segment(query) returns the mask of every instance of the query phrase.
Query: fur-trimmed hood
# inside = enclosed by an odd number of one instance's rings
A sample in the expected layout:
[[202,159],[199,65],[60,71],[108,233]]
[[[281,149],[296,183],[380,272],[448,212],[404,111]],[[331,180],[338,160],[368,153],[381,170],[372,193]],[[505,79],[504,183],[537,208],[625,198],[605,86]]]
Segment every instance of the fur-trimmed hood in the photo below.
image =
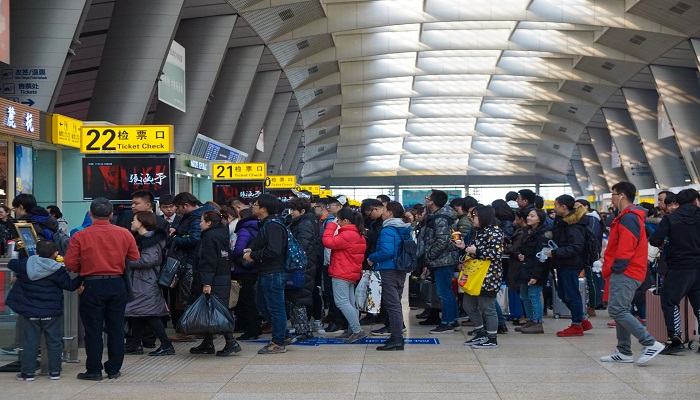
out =
[[586,209],[584,207],[580,207],[576,208],[566,216],[562,218],[565,222],[571,225],[577,224],[583,217],[587,215]]

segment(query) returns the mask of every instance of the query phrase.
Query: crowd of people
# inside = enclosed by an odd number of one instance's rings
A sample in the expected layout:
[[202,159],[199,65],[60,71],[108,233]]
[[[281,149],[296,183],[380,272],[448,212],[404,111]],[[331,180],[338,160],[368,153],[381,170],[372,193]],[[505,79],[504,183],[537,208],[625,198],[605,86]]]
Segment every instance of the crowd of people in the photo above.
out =
[[[522,310],[513,320],[517,333],[544,334],[543,318],[554,295],[570,310],[571,325],[555,334],[560,337],[580,337],[593,326],[587,318],[606,306],[619,341],[615,352],[600,359],[604,362],[633,362],[631,335],[644,347],[637,363],[644,364],[659,354],[675,354],[684,347],[678,315],[680,302],[687,296],[697,317],[700,313],[700,194],[693,189],[659,193],[659,208],[634,204],[636,189],[629,181],[612,186],[612,206],[606,216],[591,209],[590,202],[567,195],[556,197],[552,214],[545,213],[543,199],[528,189],[512,192],[490,204],[481,204],[471,196],[449,200],[445,191],[432,190],[423,203],[408,209],[384,195],[363,201],[358,211],[350,207],[345,196],[317,198],[302,194],[285,205],[272,195],[262,194],[248,204],[234,197],[225,204],[203,203],[189,192],[161,197],[157,216],[154,195],[146,190],[134,191],[131,210],[115,215],[112,203],[103,197],[92,201],[83,226],[74,230],[63,252],[61,242],[68,229],[57,206],[47,210],[38,206],[34,197],[23,193],[12,201],[15,216],[32,224],[38,240],[35,252],[24,251],[8,265],[18,276],[6,302],[19,316],[16,342],[4,351],[23,348],[20,380],[33,381],[40,334],[46,335],[51,379],[60,379],[61,328],[63,290],[78,290],[80,317],[85,330],[86,369],[77,379],[96,380],[119,378],[125,354],[139,354],[161,342],[148,356],[175,356],[173,341],[195,341],[196,335],[166,335],[167,322],[174,324],[201,294],[215,296],[224,304],[229,304],[232,281],[240,286],[237,304],[230,311],[236,318],[235,328],[222,333],[226,344],[217,352],[212,334],[201,335],[202,341],[188,352],[225,357],[242,351],[239,341],[258,339],[262,334],[271,334],[271,340],[257,354],[284,354],[290,344],[327,334],[346,343],[355,343],[370,335],[388,337],[377,351],[403,351],[405,326],[402,298],[408,274],[433,284],[439,300],[417,315],[421,325],[433,325],[430,334],[449,334],[471,325],[467,346],[477,349],[498,348],[498,335],[508,332],[498,295],[506,290]],[[667,344],[658,342],[646,329],[646,305],[642,295],[656,275],[662,276],[661,303],[668,335]],[[381,303],[368,308],[378,314],[360,312],[355,296],[357,283],[366,270],[381,288]],[[298,243],[306,258],[301,285],[289,286],[288,255],[291,242]],[[163,288],[158,284],[160,271],[167,258],[175,257],[180,263],[175,287]],[[399,257],[405,241],[416,241],[417,253],[411,271],[399,267]],[[0,226],[9,238],[17,237],[6,206],[0,205]],[[602,248],[599,260],[589,261],[584,255],[592,248]],[[589,296],[581,296],[578,279],[585,276]],[[108,360],[103,363],[103,331],[107,336]],[[382,322],[382,327],[368,332],[362,326]],[[461,271],[466,285],[454,290]]]

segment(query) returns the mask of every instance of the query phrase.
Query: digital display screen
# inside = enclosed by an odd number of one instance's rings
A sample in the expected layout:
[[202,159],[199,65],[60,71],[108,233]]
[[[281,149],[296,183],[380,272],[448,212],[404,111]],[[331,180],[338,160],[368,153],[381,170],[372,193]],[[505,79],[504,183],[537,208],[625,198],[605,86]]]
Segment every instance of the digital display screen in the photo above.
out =
[[132,199],[131,193],[137,190],[145,189],[153,192],[156,199],[163,195],[172,193],[174,181],[173,159],[166,157],[125,158],[115,157],[87,157],[83,159],[83,200],[91,200],[98,197],[105,197],[111,200],[119,200],[128,201]]
[[217,182],[213,183],[213,201],[220,205],[225,205],[227,200],[236,197],[241,198],[244,202],[249,203],[258,196],[264,192],[264,181],[247,181],[245,182]]

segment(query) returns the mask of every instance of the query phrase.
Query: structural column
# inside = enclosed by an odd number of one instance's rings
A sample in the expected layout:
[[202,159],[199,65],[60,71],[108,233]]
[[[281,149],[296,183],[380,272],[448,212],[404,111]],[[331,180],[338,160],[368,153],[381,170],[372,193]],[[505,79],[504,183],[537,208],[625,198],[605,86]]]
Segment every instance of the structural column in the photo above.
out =
[[189,153],[195,137],[198,132],[207,104],[226,52],[236,19],[235,15],[219,16],[184,20],[180,23],[175,40],[186,49],[186,113],[161,102],[158,103],[154,119],[154,124],[172,124],[175,128],[175,146],[177,151]]
[[88,115],[88,120],[103,120],[118,124],[142,124],[145,120],[149,104],[152,99],[158,78],[176,29],[184,0],[162,0],[155,2],[139,0],[120,0],[115,3],[95,85]]
[[581,152],[582,161],[588,173],[588,177],[593,188],[595,195],[601,195],[611,191],[606,181],[604,171],[593,146],[589,144],[579,144],[578,147],[580,154]]
[[567,175],[567,180],[571,187],[573,193],[576,198],[583,196],[583,192],[579,183],[575,175]]
[[700,88],[697,77],[698,70],[685,68],[651,65],[650,69],[656,82],[657,90],[665,106],[674,130],[678,145],[692,179],[693,183],[700,183],[700,177],[698,172],[693,166],[693,153],[700,150]]
[[602,167],[607,185],[610,189],[615,184],[621,181],[627,181],[627,177],[622,167],[612,167],[612,139],[608,130],[601,128],[587,128],[592,140],[592,143]]
[[268,162],[272,153],[275,142],[279,134],[281,126],[292,96],[292,92],[276,93],[273,97],[268,114],[263,125],[264,131],[264,151],[256,150],[252,158],[253,162]]
[[281,163],[288,146],[297,121],[299,117],[299,112],[290,112],[285,115],[275,142],[272,152],[268,161],[268,173],[273,174],[281,173],[282,167]]
[[623,169],[624,169],[630,182],[634,184],[638,189],[652,189],[656,187],[654,178],[648,161],[640,142],[640,138],[635,129],[634,124],[627,109],[607,108],[602,108],[603,113],[607,123],[609,131],[615,143],[622,162]]
[[582,161],[578,160],[571,160],[571,164],[574,170],[576,179],[578,181],[582,195],[586,197],[593,195],[593,193],[589,190],[590,182],[584,165]]
[[299,129],[292,132],[287,148],[284,154],[280,163],[280,170],[287,174],[294,174],[296,171],[296,166],[292,170],[292,166],[294,163],[296,154],[298,149],[303,149],[303,147],[300,147],[301,139],[304,130]]
[[246,101],[243,113],[237,126],[232,142],[232,146],[251,155],[254,155],[256,144],[268,113],[281,75],[281,70],[258,72],[255,77],[250,93]]

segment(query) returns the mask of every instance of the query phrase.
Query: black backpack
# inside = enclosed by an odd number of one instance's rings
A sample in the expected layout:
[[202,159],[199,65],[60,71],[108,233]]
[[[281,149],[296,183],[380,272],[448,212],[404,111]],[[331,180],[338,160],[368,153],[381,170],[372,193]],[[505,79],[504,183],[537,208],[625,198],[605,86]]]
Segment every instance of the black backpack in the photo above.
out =
[[601,244],[598,240],[595,234],[589,226],[586,226],[584,230],[584,245],[583,250],[581,254],[581,259],[586,267],[592,266],[594,262],[600,259],[602,249]]
[[417,245],[415,241],[409,237],[409,239],[402,239],[400,231],[395,227],[393,227],[397,233],[400,239],[396,254],[392,260],[399,271],[410,272],[415,268],[417,260]]

